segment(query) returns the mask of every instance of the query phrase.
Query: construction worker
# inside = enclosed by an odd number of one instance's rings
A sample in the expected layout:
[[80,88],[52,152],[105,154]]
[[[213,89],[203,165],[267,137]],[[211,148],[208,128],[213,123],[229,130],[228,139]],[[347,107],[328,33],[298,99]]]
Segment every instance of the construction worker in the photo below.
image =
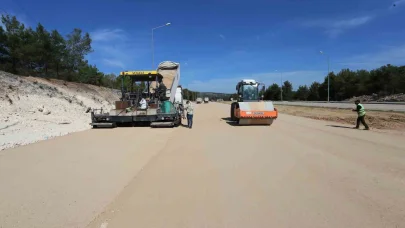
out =
[[188,100],[186,103],[185,109],[187,113],[187,119],[188,125],[186,126],[190,129],[192,128],[193,120],[193,109],[194,109],[190,101]]
[[157,90],[159,95],[158,96],[161,101],[164,101],[169,99],[166,96],[167,87],[164,84],[162,80],[163,79],[158,79],[159,85]]
[[360,122],[364,125],[365,129],[365,130],[369,130],[369,127],[365,121],[365,117],[366,113],[363,105],[361,103],[360,105],[360,100],[356,100],[355,102],[356,106],[356,109],[351,110],[358,113],[358,116],[357,121],[355,129],[359,129]]

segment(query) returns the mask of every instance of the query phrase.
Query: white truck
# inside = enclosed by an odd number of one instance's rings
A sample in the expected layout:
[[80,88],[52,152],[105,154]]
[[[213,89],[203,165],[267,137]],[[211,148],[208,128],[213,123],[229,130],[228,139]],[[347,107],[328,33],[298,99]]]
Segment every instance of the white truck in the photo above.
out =
[[203,102],[203,99],[199,97],[196,99],[196,103],[199,104]]
[[207,97],[204,98],[204,103],[208,103],[209,102],[209,98]]

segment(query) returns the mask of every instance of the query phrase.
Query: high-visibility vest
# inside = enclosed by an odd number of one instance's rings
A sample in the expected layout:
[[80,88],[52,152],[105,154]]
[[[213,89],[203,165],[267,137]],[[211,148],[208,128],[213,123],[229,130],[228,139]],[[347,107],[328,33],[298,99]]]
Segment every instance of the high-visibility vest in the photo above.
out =
[[359,111],[358,109],[358,116],[360,116],[360,117],[365,115],[366,113],[363,105],[361,104],[357,104],[361,107]]

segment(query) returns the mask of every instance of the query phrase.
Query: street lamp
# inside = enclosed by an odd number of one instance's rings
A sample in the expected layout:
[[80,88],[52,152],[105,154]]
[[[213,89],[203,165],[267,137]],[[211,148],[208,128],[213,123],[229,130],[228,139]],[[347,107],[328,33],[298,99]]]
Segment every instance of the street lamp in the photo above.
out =
[[[330,92],[330,83],[329,76],[330,68],[330,64],[329,55],[325,55],[327,56],[328,70],[327,79],[328,77],[328,88],[327,93],[328,93],[327,97],[327,101],[329,104]],[[322,51],[319,52],[321,53],[319,54],[324,55],[324,52]]]
[[154,30],[160,28],[171,25],[171,23],[166,23],[166,24],[153,28],[152,29],[152,70],[154,67],[154,35],[153,37]]
[[[282,72],[280,71],[281,76],[280,77],[280,96],[282,102],[283,100],[282,91],[283,93],[282,84]],[[279,70],[275,70],[276,72]]]

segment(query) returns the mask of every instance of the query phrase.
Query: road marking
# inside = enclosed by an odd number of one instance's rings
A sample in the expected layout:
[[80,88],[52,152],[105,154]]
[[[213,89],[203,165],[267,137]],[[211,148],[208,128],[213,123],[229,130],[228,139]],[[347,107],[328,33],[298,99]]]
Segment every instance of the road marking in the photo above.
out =
[[107,228],[108,224],[109,223],[105,222],[101,224],[100,228]]

